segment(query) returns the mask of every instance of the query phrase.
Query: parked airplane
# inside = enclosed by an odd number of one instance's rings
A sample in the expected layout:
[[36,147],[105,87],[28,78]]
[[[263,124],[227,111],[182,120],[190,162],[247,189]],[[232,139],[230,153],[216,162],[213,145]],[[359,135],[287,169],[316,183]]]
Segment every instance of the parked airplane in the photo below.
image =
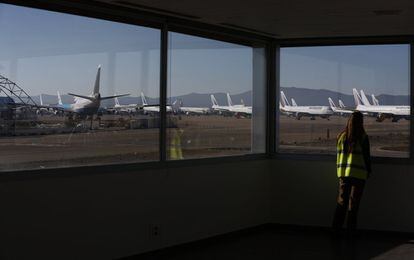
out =
[[114,100],[115,104],[114,107],[108,109],[113,111],[116,113],[128,113],[130,114],[136,112],[138,108],[138,106],[137,104],[133,104],[121,105],[117,97],[115,97]]
[[210,111],[210,109],[206,107],[188,107],[182,106],[183,104],[182,100],[177,100],[172,104],[177,108],[173,110],[177,110],[174,112],[179,112],[183,113],[187,115],[193,114],[200,115],[200,114],[204,115],[209,113]]
[[377,100],[374,94],[372,94],[371,97],[372,97],[372,101],[373,105],[380,105],[378,99]]
[[36,111],[37,114],[40,115],[47,114],[51,114],[55,111],[54,110],[52,106],[48,104],[44,104],[43,99],[43,94],[40,94],[39,97],[40,101],[40,105]]
[[[141,92],[141,97],[142,105],[138,108],[142,109],[145,114],[150,114],[159,113],[160,111],[160,105],[158,104],[153,105],[149,105],[143,92]],[[168,112],[172,112],[173,111],[171,105],[167,105],[166,107],[166,111]]]
[[338,108],[330,97],[328,99],[330,106],[331,110],[336,114],[338,114],[342,116],[348,115],[352,113],[354,111],[346,108],[344,104],[340,99],[339,102],[339,106]]
[[236,114],[237,115],[244,115],[251,116],[252,112],[252,107],[250,106],[245,106],[244,104],[238,105],[233,105],[230,94],[228,92],[227,95],[227,99],[228,103],[229,111]]
[[401,119],[405,119],[410,120],[410,106],[398,105],[375,105],[375,101],[373,106],[369,102],[363,91],[361,89],[361,96],[358,92],[354,87],[353,93],[356,105],[356,110],[357,110],[368,115],[376,117],[378,122],[382,122],[385,118],[391,118],[392,122],[396,122]]
[[329,118],[333,113],[333,111],[327,106],[298,106],[295,101],[296,106],[294,105],[290,105],[290,104],[283,91],[281,91],[281,93],[280,111],[285,114],[296,117],[297,120],[299,120],[304,116],[310,117],[311,120],[315,120],[315,117],[319,117],[329,119]]
[[221,114],[224,113],[229,113],[230,111],[230,107],[228,106],[220,106],[217,101],[214,95],[212,94],[210,95],[212,104],[212,110],[217,112]]
[[102,100],[110,99],[123,96],[127,96],[130,94],[126,94],[111,96],[101,97],[100,90],[100,79],[101,65],[99,65],[96,76],[93,92],[88,96],[70,93],[67,94],[74,96],[74,104],[63,104],[59,91],[58,94],[58,104],[55,108],[54,106],[53,109],[62,111],[66,113],[73,113],[83,117],[91,116],[91,123],[92,125],[93,115],[97,114]]

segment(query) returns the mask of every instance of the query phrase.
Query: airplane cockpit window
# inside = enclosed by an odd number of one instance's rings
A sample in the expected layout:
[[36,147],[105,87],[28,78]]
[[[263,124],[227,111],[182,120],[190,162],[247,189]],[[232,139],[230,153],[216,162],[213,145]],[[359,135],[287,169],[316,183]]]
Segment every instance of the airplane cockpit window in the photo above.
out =
[[388,45],[323,46],[313,47],[288,47],[280,49],[280,87],[278,151],[284,153],[315,154],[334,154],[336,150],[336,137],[344,129],[349,115],[355,110],[363,112],[365,129],[370,138],[371,148],[371,155],[379,157],[391,157],[404,158],[409,157],[410,140],[410,47],[407,43]]
[[173,160],[248,154],[265,152],[266,92],[266,71],[265,52],[263,47],[257,48],[171,32],[169,38],[168,108],[167,149],[168,159]]
[[144,27],[90,18],[5,4],[0,4],[0,29],[3,36],[0,40],[0,147],[0,170],[4,171],[127,163],[159,160],[159,114],[156,106],[159,102],[160,38],[160,30]]

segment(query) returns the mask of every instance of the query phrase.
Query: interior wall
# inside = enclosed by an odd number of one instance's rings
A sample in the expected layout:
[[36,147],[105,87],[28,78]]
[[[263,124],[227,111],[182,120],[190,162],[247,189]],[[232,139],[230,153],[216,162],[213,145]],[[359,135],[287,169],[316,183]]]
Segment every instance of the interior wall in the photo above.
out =
[[[138,170],[133,173],[98,174],[68,177],[40,178],[35,180],[0,182],[1,221],[0,225],[1,259],[112,259],[209,237],[270,222],[270,206],[269,161],[262,160],[231,163],[225,163],[152,170]],[[159,226],[159,235],[152,235],[154,226]]]
[[[336,175],[335,161],[274,160],[272,164],[271,187],[272,223],[330,227],[336,203],[338,181]],[[412,206],[414,195],[413,185],[414,181],[413,166],[399,164],[374,164],[372,177],[367,180],[360,208],[359,219],[359,227],[365,229],[387,231],[414,232],[414,210]]]

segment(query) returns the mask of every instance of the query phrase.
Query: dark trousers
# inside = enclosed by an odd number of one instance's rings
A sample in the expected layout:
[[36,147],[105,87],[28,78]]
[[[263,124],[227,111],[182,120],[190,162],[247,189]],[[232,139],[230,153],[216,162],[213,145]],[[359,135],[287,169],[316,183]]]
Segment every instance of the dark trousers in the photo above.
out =
[[357,215],[365,184],[365,180],[358,179],[350,177],[343,177],[339,179],[339,187],[338,191],[337,204],[335,212],[332,227],[337,231],[341,229],[344,223],[347,214],[347,226],[348,230],[353,231],[356,229],[357,223]]

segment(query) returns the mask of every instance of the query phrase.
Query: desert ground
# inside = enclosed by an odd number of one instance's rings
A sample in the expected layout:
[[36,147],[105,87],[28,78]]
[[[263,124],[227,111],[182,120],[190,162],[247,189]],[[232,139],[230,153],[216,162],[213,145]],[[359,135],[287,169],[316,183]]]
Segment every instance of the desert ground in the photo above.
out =
[[[25,124],[16,127],[15,136],[0,136],[0,171],[62,167],[101,164],[112,164],[151,161],[156,161],[159,157],[159,131],[156,125],[157,118],[146,117],[150,123],[136,125],[137,119],[129,116],[123,116],[103,115],[100,123],[94,122],[91,130],[87,121],[68,124],[64,117],[50,116],[40,117],[36,127]],[[167,129],[167,137],[169,141],[178,129],[182,129],[181,144],[184,159],[249,154],[252,150],[251,146],[252,120],[248,118],[225,117],[218,115],[189,116],[184,115],[171,115],[172,122]],[[332,117],[328,120],[319,118],[312,120],[305,118],[298,120],[281,115],[280,119],[279,138],[279,152],[284,153],[293,153],[334,154],[336,135],[342,130],[346,123],[347,118],[336,116]],[[389,119],[382,122],[376,122],[374,118],[365,118],[365,126],[371,142],[371,153],[375,156],[398,157],[408,157],[409,141],[409,121],[401,120],[393,124]]]

